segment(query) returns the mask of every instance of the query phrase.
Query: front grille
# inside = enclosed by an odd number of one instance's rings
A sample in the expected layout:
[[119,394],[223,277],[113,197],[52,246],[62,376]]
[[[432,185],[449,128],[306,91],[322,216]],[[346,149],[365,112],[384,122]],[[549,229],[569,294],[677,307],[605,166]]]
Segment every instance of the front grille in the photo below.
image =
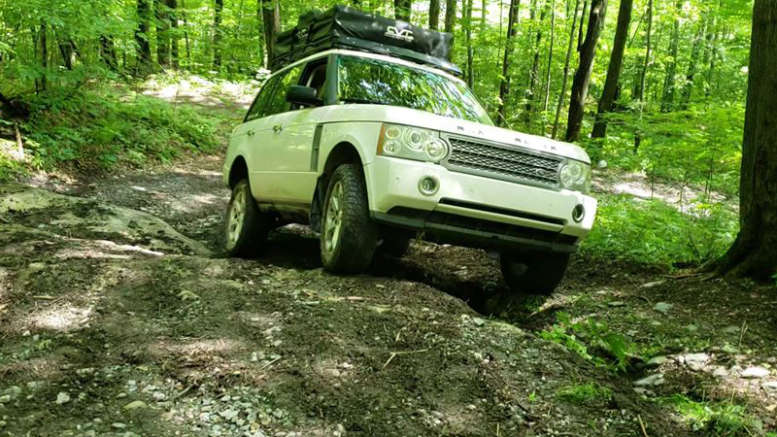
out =
[[562,159],[538,154],[523,150],[509,149],[489,144],[479,143],[461,138],[451,137],[449,141],[452,148],[447,164],[453,170],[477,174],[484,173],[492,174],[529,183],[555,187],[559,185],[558,172]]

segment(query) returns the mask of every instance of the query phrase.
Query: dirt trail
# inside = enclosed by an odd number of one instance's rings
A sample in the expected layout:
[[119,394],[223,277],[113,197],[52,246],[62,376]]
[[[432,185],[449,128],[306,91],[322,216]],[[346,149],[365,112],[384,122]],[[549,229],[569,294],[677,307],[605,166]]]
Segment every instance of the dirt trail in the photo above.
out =
[[[726,291],[726,284],[667,281],[644,287],[660,273],[576,260],[567,279],[553,299],[527,310],[527,302],[496,302],[483,297],[504,288],[495,261],[482,251],[416,242],[405,259],[380,259],[368,276],[336,277],[321,271],[316,238],[299,226],[274,232],[265,255],[256,260],[225,259],[219,255],[221,221],[229,193],[220,182],[220,157],[196,157],[165,167],[73,185],[42,183],[47,189],[87,200],[56,197],[55,207],[20,209],[13,200],[36,191],[17,186],[0,190],[0,436],[35,435],[378,436],[432,435],[451,436],[614,436],[707,435],[680,420],[670,408],[633,389],[633,381],[658,370],[644,368],[631,375],[603,370],[568,349],[540,338],[536,332],[551,328],[558,310],[604,317],[619,331],[634,330],[633,337],[659,335],[695,321],[691,339],[713,343],[713,331],[745,319],[756,332],[765,333],[774,320],[754,314],[760,299],[698,321],[698,289],[705,287],[710,296]],[[660,369],[670,383],[648,388],[659,393],[700,388],[717,367],[728,369],[732,385],[742,381],[734,366],[765,362],[773,355],[774,338],[745,336],[738,344],[759,349],[761,356],[714,352],[691,377],[682,357],[688,346],[667,346],[668,360]],[[761,380],[747,380],[753,390],[742,392],[761,412],[775,402],[777,395],[761,390]],[[567,400],[561,393],[588,383],[605,388],[607,396]],[[677,308],[657,326],[653,304],[672,301]],[[159,244],[190,239],[205,247],[209,254],[181,244]],[[499,307],[502,318],[488,318],[481,313]],[[109,230],[98,227],[100,217],[118,226]],[[731,331],[724,339],[733,342],[740,333]]]

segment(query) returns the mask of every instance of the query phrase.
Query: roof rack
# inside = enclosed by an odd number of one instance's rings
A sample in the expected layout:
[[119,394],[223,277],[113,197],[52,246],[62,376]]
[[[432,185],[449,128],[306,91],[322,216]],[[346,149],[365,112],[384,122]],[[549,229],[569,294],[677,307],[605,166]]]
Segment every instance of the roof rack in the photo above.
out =
[[301,16],[296,27],[277,35],[269,66],[274,70],[311,55],[328,49],[337,48],[351,49],[387,55],[438,68],[458,76],[462,75],[462,69],[450,62],[450,51],[453,38],[453,34],[427,30],[400,20],[395,20],[372,14],[368,14],[348,6],[336,6],[324,12],[313,11]]

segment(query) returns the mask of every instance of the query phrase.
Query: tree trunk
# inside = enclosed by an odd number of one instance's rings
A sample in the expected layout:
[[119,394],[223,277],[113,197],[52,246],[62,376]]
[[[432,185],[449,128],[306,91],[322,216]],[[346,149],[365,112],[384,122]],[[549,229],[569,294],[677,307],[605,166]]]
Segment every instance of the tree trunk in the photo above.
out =
[[529,82],[526,93],[526,108],[527,119],[531,119],[531,115],[534,110],[534,105],[536,97],[536,85],[539,72],[540,50],[540,46],[542,38],[542,24],[547,14],[549,5],[548,1],[545,0],[537,24],[537,29],[534,43],[533,58],[529,76]]
[[554,140],[557,136],[561,110],[565,97],[572,52],[575,39],[574,37],[575,33],[578,14],[580,4],[580,0],[575,0],[575,5],[572,23],[570,29],[568,44],[562,82],[562,88],[559,97],[551,136]]
[[485,32],[487,21],[487,9],[488,4],[487,1],[489,0],[482,0],[481,11],[480,29],[479,32],[481,33]]
[[712,78],[712,74],[714,70],[715,61],[718,54],[717,46],[718,34],[716,19],[713,16],[713,21],[711,27],[708,31],[707,38],[707,47],[705,53],[704,65],[709,67],[705,75],[705,98],[709,98],[711,94],[713,86]]
[[662,112],[671,112],[674,108],[675,90],[676,82],[675,78],[677,66],[678,49],[680,34],[680,14],[682,7],[682,0],[677,0],[675,4],[675,18],[673,26],[673,30],[670,43],[670,52],[671,60],[667,67],[664,86],[661,109]]
[[465,14],[464,12],[465,28],[465,43],[467,51],[466,76],[466,81],[469,87],[472,88],[474,84],[474,79],[473,62],[474,54],[472,44],[472,20],[473,0],[464,0]]
[[550,94],[551,72],[554,51],[555,39],[555,0],[551,0],[551,5],[550,10],[551,14],[550,33],[550,41],[546,73],[544,95],[542,109],[542,111],[547,111],[548,109]]
[[169,11],[169,19],[172,30],[170,35],[171,57],[173,68],[178,69],[179,67],[179,52],[178,43],[179,39],[178,34],[177,0],[165,0],[167,6]]
[[602,96],[599,101],[597,115],[592,134],[592,138],[603,138],[606,134],[607,125],[606,114],[612,111],[616,97],[619,84],[619,78],[622,71],[623,63],[623,57],[628,36],[632,10],[633,0],[621,0],[614,42]]
[[189,28],[188,24],[187,13],[185,4],[185,0],[180,0],[180,13],[184,29],[184,33],[183,31],[187,66],[191,66],[191,51],[189,34],[188,29]]
[[213,39],[213,65],[215,69],[220,69],[222,62],[221,48],[222,34],[221,24],[222,18],[223,4],[223,0],[215,0],[214,4]]
[[151,10],[149,0],[137,0],[137,12],[138,24],[134,36],[137,46],[137,74],[141,75],[146,74],[150,71],[151,59],[151,52],[149,40],[150,18]]
[[446,3],[445,19],[444,26],[444,31],[448,33],[453,33],[455,28],[456,18],[456,8],[457,0],[447,0]]
[[63,62],[63,64],[67,70],[72,70],[75,58],[75,52],[73,44],[69,39],[64,41],[58,41],[58,46]]
[[100,56],[103,62],[107,65],[110,70],[116,71],[118,67],[117,58],[114,41],[112,37],[105,35],[100,35]]
[[394,0],[394,4],[395,18],[401,20],[409,22],[411,17],[412,5],[412,0]]
[[777,90],[777,43],[777,0],[755,0],[753,18],[747,102],[746,108],[740,183],[740,231],[733,245],[717,264],[718,272],[767,280],[777,272],[777,128],[777,101],[774,97]]
[[429,26],[431,30],[437,31],[439,27],[440,4],[440,0],[431,0],[429,10]]
[[592,0],[591,4],[587,30],[585,39],[581,47],[579,65],[574,75],[572,89],[566,136],[566,141],[575,142],[579,137],[583,119],[585,102],[587,95],[594,59],[597,42],[603,26],[606,12],[607,0]]
[[41,77],[40,84],[40,90],[45,91],[47,87],[48,63],[47,31],[47,24],[43,21],[40,26],[40,40],[41,62],[43,73]]
[[582,14],[581,12],[580,25],[578,29],[577,51],[580,52],[582,47],[583,41],[583,31],[585,27],[585,21],[587,10],[589,0],[584,0]]
[[502,68],[498,104],[498,110],[497,125],[502,126],[506,126],[506,101],[509,97],[510,77],[510,59],[513,53],[515,36],[517,32],[517,26],[519,18],[519,10],[520,0],[511,0],[508,15],[508,24]]
[[[653,8],[653,0],[648,0],[646,39],[646,47],[645,54],[635,96],[638,102],[639,120],[641,121],[645,106],[644,99],[646,84],[647,73],[650,61],[652,46],[652,40]],[[634,153],[637,153],[641,143],[641,132],[639,129],[635,132],[634,143]]]
[[157,53],[157,61],[160,67],[165,68],[169,67],[170,63],[170,14],[167,5],[161,0],[157,0],[154,5],[155,9],[156,29]]
[[262,18],[264,30],[264,36],[266,48],[266,66],[269,66],[269,63],[272,56],[274,45],[274,38],[280,31],[280,12],[278,0],[259,0],[262,8]]
[[697,71],[697,64],[701,53],[702,41],[704,40],[707,26],[707,21],[705,20],[701,25],[692,46],[688,69],[686,76],[686,81],[683,87],[681,95],[681,102],[680,106],[682,110],[687,110],[689,106],[694,86],[694,82]]

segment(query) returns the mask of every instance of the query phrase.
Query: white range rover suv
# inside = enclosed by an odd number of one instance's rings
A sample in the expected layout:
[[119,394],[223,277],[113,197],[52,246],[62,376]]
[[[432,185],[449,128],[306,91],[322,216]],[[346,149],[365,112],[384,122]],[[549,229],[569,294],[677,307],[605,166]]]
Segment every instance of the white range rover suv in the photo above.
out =
[[251,256],[261,249],[270,229],[292,222],[309,224],[319,234],[322,266],[330,272],[349,273],[367,270],[377,251],[400,257],[417,234],[440,241],[499,251],[504,279],[512,290],[536,294],[551,293],[563,277],[571,254],[593,225],[597,204],[588,194],[590,183],[590,159],[580,147],[496,127],[462,80],[442,70],[393,57],[361,51],[330,49],[290,64],[272,74],[259,93],[244,120],[232,133],[223,170],[224,182],[233,190],[226,217],[225,248],[231,256]]

